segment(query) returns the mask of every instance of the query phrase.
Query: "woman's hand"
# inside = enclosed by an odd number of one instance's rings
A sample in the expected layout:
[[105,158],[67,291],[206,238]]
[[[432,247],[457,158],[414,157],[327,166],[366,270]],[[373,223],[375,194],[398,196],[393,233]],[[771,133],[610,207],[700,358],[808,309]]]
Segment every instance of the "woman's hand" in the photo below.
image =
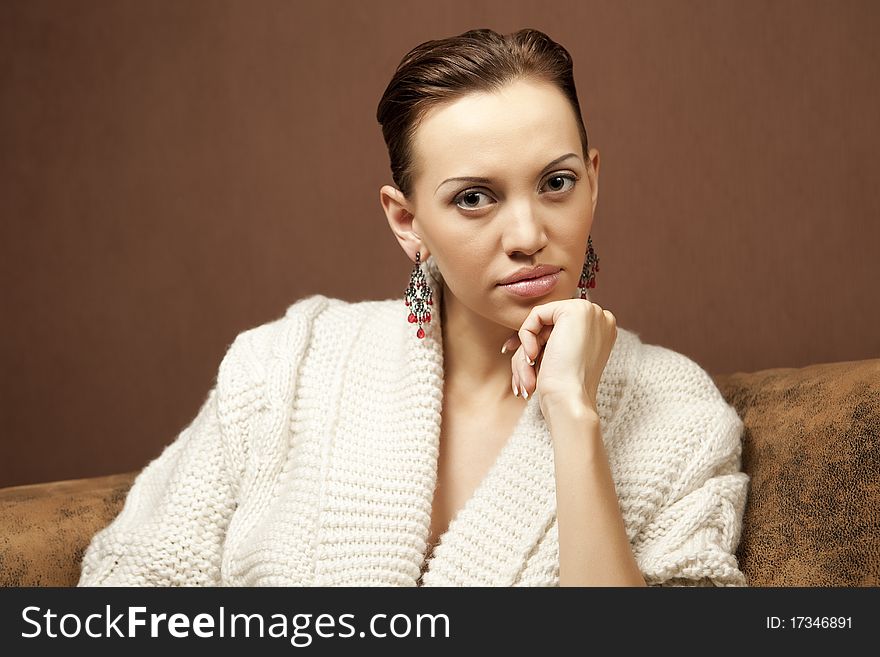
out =
[[596,400],[599,381],[606,365],[617,335],[616,320],[612,313],[585,299],[566,299],[534,306],[519,330],[504,343],[503,352],[515,349],[511,359],[512,383],[524,397],[534,394],[536,389],[540,389],[542,410],[546,418],[548,408],[559,402],[585,403],[589,409],[598,412]]

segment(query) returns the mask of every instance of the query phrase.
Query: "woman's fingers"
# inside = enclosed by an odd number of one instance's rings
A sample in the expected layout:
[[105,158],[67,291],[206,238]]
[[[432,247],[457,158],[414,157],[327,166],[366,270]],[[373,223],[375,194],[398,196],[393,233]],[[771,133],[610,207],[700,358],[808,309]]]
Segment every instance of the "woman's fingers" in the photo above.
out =
[[517,375],[517,371],[513,364],[516,359],[515,352],[519,350],[520,345],[519,336],[515,333],[506,340],[502,346],[501,352],[504,354],[514,353],[511,359],[512,372],[511,379],[511,385],[512,391],[515,396],[519,396],[521,393],[518,387],[519,381]]
[[536,356],[530,358],[521,344],[520,349],[523,353],[517,357],[515,356],[513,360],[516,364],[521,390],[524,390],[524,396],[531,396],[535,391],[537,387],[537,377],[539,373],[541,358],[543,354],[543,347],[547,342],[554,326],[544,326],[536,337],[536,342],[538,346]]
[[535,388],[535,376],[533,368],[530,364],[528,356],[521,345],[515,354],[512,362],[517,375],[517,380],[519,381],[520,393],[524,398],[528,398],[533,392]]
[[536,337],[537,349],[537,357],[530,358],[518,338],[511,338],[505,345],[516,342],[518,345],[511,358],[512,380],[512,387],[514,394],[518,394],[526,399],[533,394],[536,389],[536,383],[543,351],[543,347],[547,342],[552,331],[553,326],[544,326]]
[[502,346],[501,353],[509,353],[513,351],[519,347],[520,343],[519,338],[517,334],[514,334],[506,340]]
[[517,334],[521,342],[525,347],[528,353],[533,359],[537,357],[540,349],[546,341],[540,342],[542,334],[547,336],[560,315],[566,308],[566,301],[557,301],[534,306],[530,311]]

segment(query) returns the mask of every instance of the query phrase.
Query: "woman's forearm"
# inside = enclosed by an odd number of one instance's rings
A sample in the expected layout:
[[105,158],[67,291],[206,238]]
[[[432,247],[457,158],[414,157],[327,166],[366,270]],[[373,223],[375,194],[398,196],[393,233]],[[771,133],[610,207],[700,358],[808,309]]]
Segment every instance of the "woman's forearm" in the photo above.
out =
[[547,413],[554,448],[559,542],[560,586],[647,586],[634,557],[627,535],[603,442],[597,413],[587,405],[579,403],[565,403]]

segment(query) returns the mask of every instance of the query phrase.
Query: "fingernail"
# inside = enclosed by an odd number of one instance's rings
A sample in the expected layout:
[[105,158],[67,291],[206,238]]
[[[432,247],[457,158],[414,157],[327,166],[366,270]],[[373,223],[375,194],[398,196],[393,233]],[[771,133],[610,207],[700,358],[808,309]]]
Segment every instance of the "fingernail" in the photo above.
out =
[[527,362],[530,366],[534,366],[535,362],[534,360],[530,360],[527,354],[526,355],[524,351],[524,355]]
[[502,346],[501,351],[502,352],[500,353],[505,354],[507,349],[507,345],[506,343]]
[[528,393],[526,389],[523,389],[523,397],[526,399],[528,399]]
[[514,383],[512,378],[511,383],[512,390],[515,396],[517,396],[517,391]]

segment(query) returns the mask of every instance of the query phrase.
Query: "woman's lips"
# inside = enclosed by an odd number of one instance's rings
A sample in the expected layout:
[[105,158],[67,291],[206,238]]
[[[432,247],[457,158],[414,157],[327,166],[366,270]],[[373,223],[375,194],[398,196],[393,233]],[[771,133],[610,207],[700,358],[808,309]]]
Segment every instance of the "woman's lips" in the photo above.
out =
[[502,285],[498,286],[518,296],[527,297],[533,297],[542,296],[550,292],[557,284],[560,272],[558,272],[535,278],[526,279],[512,283]]

